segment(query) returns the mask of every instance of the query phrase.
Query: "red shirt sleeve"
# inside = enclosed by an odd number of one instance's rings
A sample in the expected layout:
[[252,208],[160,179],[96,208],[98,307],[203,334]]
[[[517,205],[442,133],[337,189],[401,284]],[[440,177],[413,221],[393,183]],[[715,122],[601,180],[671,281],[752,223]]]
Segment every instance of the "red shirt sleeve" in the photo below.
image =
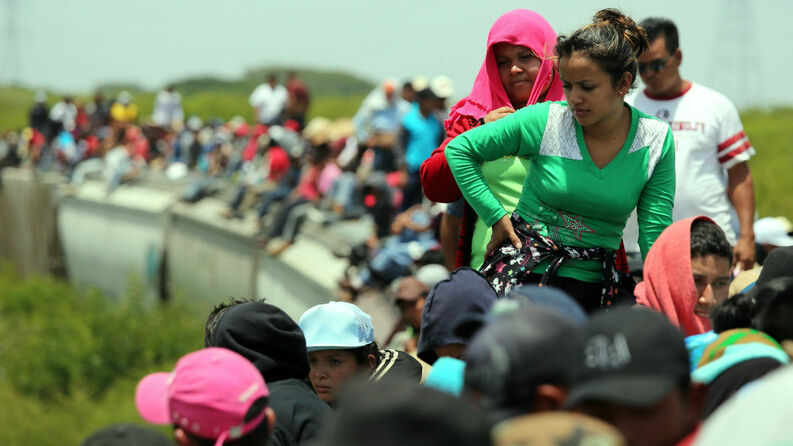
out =
[[420,168],[420,174],[423,190],[428,199],[435,202],[451,203],[460,199],[462,195],[445,158],[444,151],[447,144],[455,137],[462,133],[483,123],[483,120],[477,120],[468,116],[460,116],[453,124],[451,128],[447,131],[447,136],[438,148],[436,148],[428,159],[424,161]]

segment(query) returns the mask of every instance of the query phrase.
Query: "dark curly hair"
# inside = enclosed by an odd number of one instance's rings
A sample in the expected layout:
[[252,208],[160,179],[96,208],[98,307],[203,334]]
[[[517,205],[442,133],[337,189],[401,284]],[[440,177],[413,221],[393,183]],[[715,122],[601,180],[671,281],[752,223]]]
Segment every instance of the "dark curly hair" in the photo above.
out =
[[555,52],[559,59],[568,57],[575,51],[582,51],[610,75],[612,82],[615,86],[624,73],[630,73],[632,77],[631,90],[636,84],[638,66],[637,57],[649,48],[649,44],[643,28],[637,25],[632,19],[616,9],[609,8],[598,11],[593,18],[593,22],[577,30],[568,36],[562,35],[558,36]]

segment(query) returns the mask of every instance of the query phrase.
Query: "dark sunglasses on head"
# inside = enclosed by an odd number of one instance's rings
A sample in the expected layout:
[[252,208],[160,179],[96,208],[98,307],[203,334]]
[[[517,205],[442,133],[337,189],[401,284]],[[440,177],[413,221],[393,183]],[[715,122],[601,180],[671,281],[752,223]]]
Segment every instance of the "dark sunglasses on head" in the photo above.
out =
[[648,69],[654,72],[658,72],[664,69],[667,63],[671,56],[661,59],[656,59],[648,63],[639,63],[638,65],[639,73],[642,74]]

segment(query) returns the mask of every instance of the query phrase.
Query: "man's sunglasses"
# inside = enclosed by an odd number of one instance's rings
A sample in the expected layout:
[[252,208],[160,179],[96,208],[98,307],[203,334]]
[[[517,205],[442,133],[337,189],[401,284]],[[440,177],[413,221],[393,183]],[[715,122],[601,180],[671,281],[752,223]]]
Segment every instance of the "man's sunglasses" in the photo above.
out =
[[657,73],[664,69],[671,56],[661,59],[656,59],[648,63],[639,63],[638,65],[639,73],[642,74],[648,69],[652,71]]

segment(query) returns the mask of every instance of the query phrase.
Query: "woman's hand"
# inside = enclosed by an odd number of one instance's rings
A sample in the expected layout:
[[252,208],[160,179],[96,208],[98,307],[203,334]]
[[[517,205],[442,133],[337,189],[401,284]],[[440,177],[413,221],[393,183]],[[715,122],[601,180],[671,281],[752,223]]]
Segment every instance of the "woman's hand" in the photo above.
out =
[[483,119],[485,123],[492,122],[500,119],[516,111],[513,108],[508,106],[504,106],[494,110],[488,113]]
[[492,234],[491,239],[486,248],[487,253],[489,253],[496,249],[504,240],[508,238],[513,246],[518,250],[522,248],[522,244],[515,232],[508,213],[506,214],[492,226]]

